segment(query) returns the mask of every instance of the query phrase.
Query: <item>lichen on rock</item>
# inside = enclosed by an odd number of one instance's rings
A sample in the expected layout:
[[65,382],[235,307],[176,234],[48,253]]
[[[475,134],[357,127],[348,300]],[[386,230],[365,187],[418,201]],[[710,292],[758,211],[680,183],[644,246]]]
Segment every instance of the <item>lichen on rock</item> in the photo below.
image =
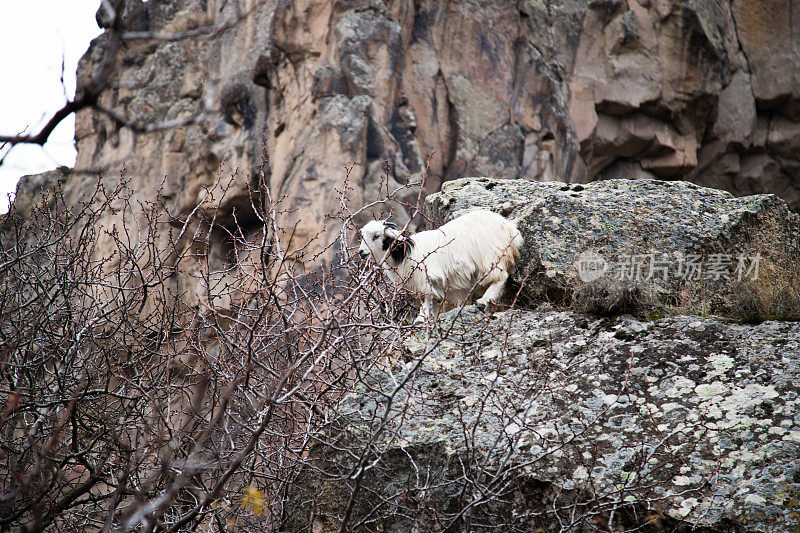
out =
[[[572,312],[512,310],[487,318],[466,309],[443,314],[438,325],[445,334],[421,333],[405,341],[405,355],[371,371],[365,385],[343,399],[338,411],[346,422],[346,437],[370,446],[374,460],[367,490],[359,493],[359,502],[368,508],[373,497],[393,502],[372,518],[387,531],[404,531],[413,524],[424,529],[453,518],[462,491],[476,491],[487,498],[478,500],[474,516],[491,523],[489,507],[507,505],[520,518],[520,529],[543,517],[552,530],[560,512],[594,513],[625,502],[641,510],[661,516],[672,527],[713,527],[730,523],[749,531],[789,530],[799,524],[792,502],[800,490],[800,324],[768,321],[753,327],[691,317],[672,317],[646,323],[625,315],[612,321]],[[328,479],[312,468],[298,478],[297,495],[320,481],[326,488],[314,501],[319,516],[333,510],[330,506],[353,487]],[[322,444],[315,451],[321,466],[336,463],[346,471],[353,459]],[[390,500],[398,486],[407,492],[406,499]],[[570,519],[562,515],[562,531]],[[536,481],[538,489],[523,488]]]
[[646,317],[655,314],[714,314],[747,320],[800,317],[800,217],[775,195],[761,195],[737,198],[728,193],[687,183],[652,180],[605,180],[584,185],[484,178],[462,178],[444,183],[441,192],[428,196],[425,210],[434,228],[474,207],[494,210],[516,221],[525,239],[517,274],[531,298],[571,304],[574,308],[609,314],[633,312]]

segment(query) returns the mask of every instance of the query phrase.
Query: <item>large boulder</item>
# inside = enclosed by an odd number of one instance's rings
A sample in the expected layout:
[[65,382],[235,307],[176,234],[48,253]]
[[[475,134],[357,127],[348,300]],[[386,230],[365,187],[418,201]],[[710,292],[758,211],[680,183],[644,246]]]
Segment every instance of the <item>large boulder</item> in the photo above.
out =
[[444,183],[441,192],[427,197],[425,209],[434,228],[473,208],[494,210],[516,221],[525,239],[517,275],[528,297],[572,304],[579,309],[606,313],[635,312],[641,314],[713,314],[749,320],[777,317],[800,318],[800,216],[789,210],[785,202],[771,194],[735,198],[729,193],[687,183],[652,180],[607,180],[583,185],[483,178],[466,178]]
[[337,412],[345,425],[315,446],[308,466],[298,477],[289,511],[291,530],[338,531],[352,495],[349,525],[369,523],[371,530],[390,532],[446,530],[561,531],[614,531],[645,527],[647,531],[791,531],[800,526],[800,323],[765,322],[754,327],[695,317],[671,317],[652,321],[595,319],[581,313],[514,310],[497,314],[488,320],[474,310],[453,310],[439,321],[444,336],[420,334],[405,341],[405,354],[372,369],[358,390],[343,400]]

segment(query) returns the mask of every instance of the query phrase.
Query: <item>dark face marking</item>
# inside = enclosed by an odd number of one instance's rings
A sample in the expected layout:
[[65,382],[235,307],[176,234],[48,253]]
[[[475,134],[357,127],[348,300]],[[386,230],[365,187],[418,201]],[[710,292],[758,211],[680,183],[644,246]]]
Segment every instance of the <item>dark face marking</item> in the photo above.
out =
[[382,242],[382,250],[384,251],[389,250],[389,254],[392,260],[399,264],[400,264],[410,252],[414,245],[413,239],[406,237],[402,237],[395,238],[388,236],[384,236]]

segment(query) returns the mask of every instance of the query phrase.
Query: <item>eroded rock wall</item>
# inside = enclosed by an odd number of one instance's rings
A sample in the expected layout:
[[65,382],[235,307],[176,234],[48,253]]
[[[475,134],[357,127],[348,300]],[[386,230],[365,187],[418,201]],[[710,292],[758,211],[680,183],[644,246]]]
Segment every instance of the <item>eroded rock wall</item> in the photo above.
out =
[[[141,124],[198,117],[190,126],[137,135],[90,109],[80,113],[77,120],[78,171],[102,172],[112,182],[123,166],[137,196],[152,199],[159,187],[173,212],[180,217],[200,203],[221,220],[246,226],[252,217],[247,194],[263,167],[273,199],[285,197],[280,224],[293,229],[295,244],[320,236],[308,251],[311,258],[334,240],[339,230],[325,215],[335,210],[348,167],[351,202],[356,208],[428,171],[425,192],[437,191],[444,180],[472,175],[580,183],[610,177],[684,179],[742,194],[773,192],[800,210],[800,117],[798,73],[797,1],[556,0],[549,2],[533,0],[491,2],[419,0],[281,1],[166,0],[132,4],[129,27],[166,36],[205,26],[230,26],[209,38],[128,41],[118,55],[114,87],[104,93],[102,104]],[[91,46],[79,69],[79,79],[86,81],[102,56],[104,35]],[[67,186],[77,196],[92,177],[77,171]],[[407,188],[399,197],[415,205],[418,192]],[[332,250],[319,256],[331,262]],[[262,167],[262,147],[268,163]]]
[[629,177],[687,178],[695,182],[741,194],[772,192],[786,199],[796,211],[800,205],[797,158],[798,109],[796,20],[791,17],[797,3],[758,0],[753,2],[592,2],[583,18],[578,48],[570,79],[570,111],[590,178]]

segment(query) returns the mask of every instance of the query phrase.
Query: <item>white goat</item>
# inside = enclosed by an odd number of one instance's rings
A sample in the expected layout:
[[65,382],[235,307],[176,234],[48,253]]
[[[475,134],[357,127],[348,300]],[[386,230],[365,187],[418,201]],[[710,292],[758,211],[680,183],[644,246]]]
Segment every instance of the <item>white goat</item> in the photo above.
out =
[[361,229],[362,241],[358,251],[362,259],[372,255],[377,264],[385,269],[394,283],[401,283],[410,290],[421,293],[425,298],[416,322],[425,321],[432,315],[433,299],[446,300],[457,305],[463,304],[473,289],[485,291],[475,304],[482,310],[501,295],[509,270],[518,258],[523,239],[515,224],[498,214],[483,210],[476,210],[463,215],[434,230],[422,231],[410,237],[402,235],[395,224],[385,221],[371,221]]

